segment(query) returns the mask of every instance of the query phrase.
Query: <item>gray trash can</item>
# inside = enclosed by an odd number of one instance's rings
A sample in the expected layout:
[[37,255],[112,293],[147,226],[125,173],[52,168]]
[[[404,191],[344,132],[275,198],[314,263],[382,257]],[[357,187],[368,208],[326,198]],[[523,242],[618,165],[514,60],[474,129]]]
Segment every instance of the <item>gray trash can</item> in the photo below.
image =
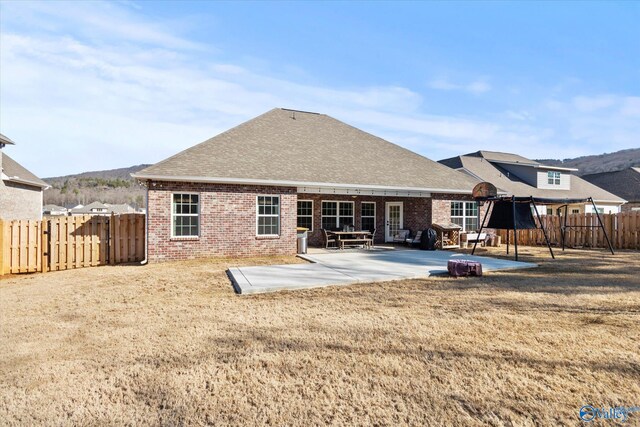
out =
[[306,228],[297,228],[297,253],[300,254],[305,254],[307,253],[308,243],[308,229]]

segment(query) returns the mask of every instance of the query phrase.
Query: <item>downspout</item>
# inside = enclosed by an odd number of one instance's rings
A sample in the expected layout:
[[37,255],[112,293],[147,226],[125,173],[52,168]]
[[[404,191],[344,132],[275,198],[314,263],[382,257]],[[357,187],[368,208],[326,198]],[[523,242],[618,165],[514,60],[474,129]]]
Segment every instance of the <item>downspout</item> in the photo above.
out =
[[149,231],[149,182],[151,181],[146,181],[147,194],[146,195],[146,201],[145,224],[145,258],[140,263],[140,265],[146,265],[148,262],[148,253]]

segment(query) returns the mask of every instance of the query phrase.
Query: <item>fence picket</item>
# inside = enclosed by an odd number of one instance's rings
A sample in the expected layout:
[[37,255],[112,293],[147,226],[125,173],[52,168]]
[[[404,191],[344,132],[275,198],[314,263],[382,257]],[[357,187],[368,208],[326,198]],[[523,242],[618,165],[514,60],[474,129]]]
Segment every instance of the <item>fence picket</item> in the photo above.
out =
[[0,275],[33,272],[44,272],[130,262],[136,262],[144,259],[145,235],[145,216],[140,214],[123,214],[109,216],[80,216],[52,217],[37,221],[20,220],[0,221]]
[[[614,249],[633,249],[640,250],[640,211],[614,214],[600,214],[607,235]],[[585,227],[591,225],[598,226],[598,218],[596,214],[569,214],[566,219],[568,228],[565,234],[565,247],[607,248],[607,242],[603,230],[599,227]],[[561,245],[562,240],[561,231],[564,220],[563,216],[553,215],[542,216],[542,222],[552,245]],[[524,245],[544,245],[545,241],[541,230],[518,230],[518,243]],[[506,240],[506,230],[497,230],[504,243]]]

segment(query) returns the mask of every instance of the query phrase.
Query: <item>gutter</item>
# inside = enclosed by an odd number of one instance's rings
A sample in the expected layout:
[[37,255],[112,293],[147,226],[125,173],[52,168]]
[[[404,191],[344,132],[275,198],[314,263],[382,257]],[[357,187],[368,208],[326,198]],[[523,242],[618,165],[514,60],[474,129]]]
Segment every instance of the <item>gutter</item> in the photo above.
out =
[[12,177],[8,177],[4,180],[8,181],[31,186],[42,188],[44,190],[50,188],[50,185],[46,184],[38,183],[37,182],[19,178],[20,177],[14,176]]
[[373,190],[404,191],[408,191],[438,193],[471,194],[472,190],[468,190],[436,188],[403,187],[378,185],[356,184],[330,183],[275,180],[236,178],[208,177],[194,176],[171,176],[136,174],[131,174],[132,177],[141,180],[180,182],[215,183],[226,184],[238,184],[253,185],[276,186],[301,187],[336,188],[346,189]]

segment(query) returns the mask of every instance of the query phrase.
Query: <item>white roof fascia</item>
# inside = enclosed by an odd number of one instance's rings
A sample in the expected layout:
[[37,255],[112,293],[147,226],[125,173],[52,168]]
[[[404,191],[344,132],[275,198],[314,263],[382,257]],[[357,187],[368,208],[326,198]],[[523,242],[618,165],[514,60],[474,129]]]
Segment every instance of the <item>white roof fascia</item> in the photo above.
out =
[[261,185],[268,186],[279,186],[317,188],[348,189],[364,191],[371,190],[403,191],[410,192],[438,193],[471,194],[472,189],[466,190],[439,188],[403,187],[360,184],[350,184],[311,182],[276,180],[251,179],[243,178],[201,177],[195,176],[163,176],[153,175],[131,174],[132,177],[141,180],[169,181],[182,182],[214,183],[229,184]]

